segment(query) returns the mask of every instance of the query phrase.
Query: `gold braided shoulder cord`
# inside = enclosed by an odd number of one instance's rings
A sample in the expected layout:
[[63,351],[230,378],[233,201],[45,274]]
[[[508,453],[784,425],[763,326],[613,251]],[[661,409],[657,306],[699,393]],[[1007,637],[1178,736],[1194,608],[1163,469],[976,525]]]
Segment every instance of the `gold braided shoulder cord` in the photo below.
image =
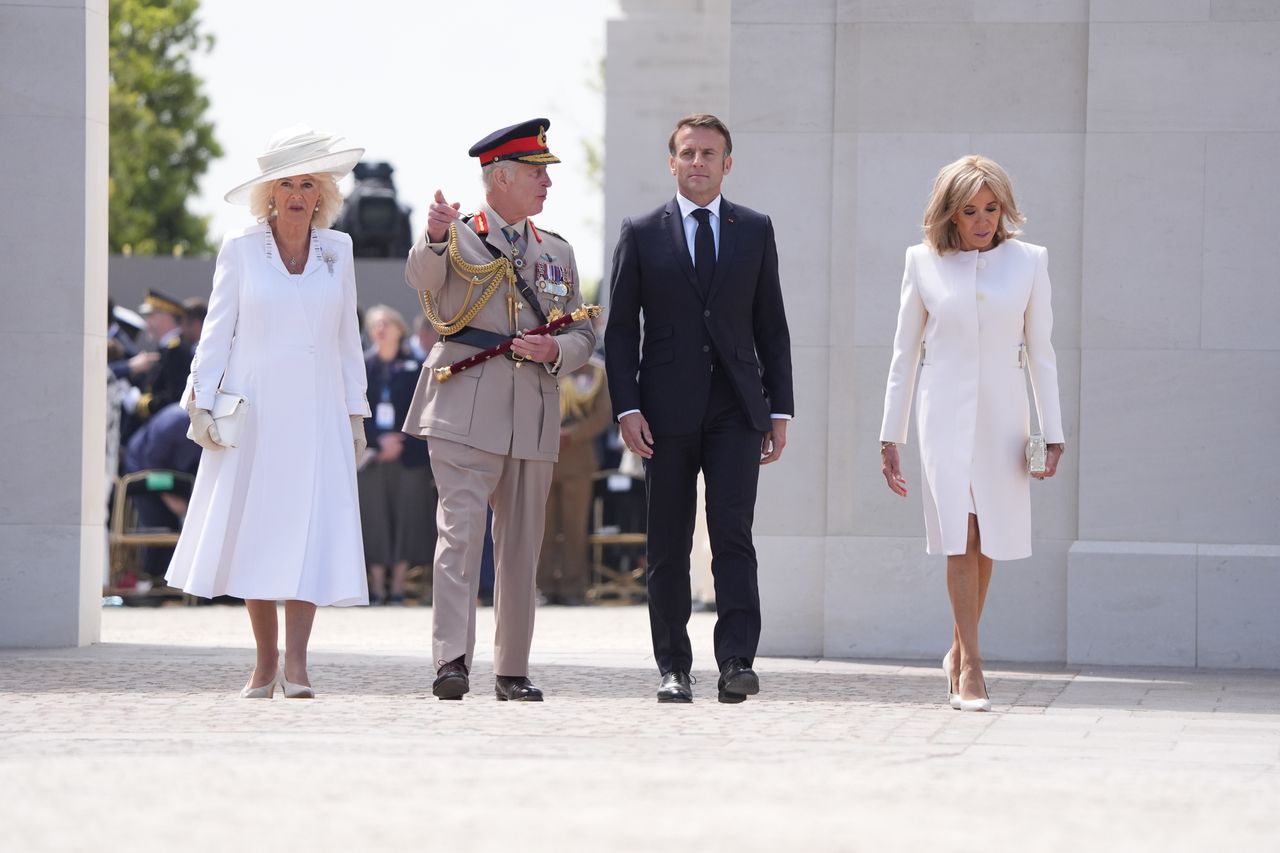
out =
[[[448,320],[442,320],[436,312],[429,292],[422,290],[418,291],[424,314],[437,333],[442,336],[454,335],[469,324],[505,282],[510,287],[514,286],[514,272],[509,260],[503,257],[484,264],[472,264],[462,258],[458,244],[458,224],[456,220],[450,224],[447,251],[448,260],[456,273],[470,282],[458,314]],[[468,306],[475,287],[483,283],[484,289],[474,303]]]

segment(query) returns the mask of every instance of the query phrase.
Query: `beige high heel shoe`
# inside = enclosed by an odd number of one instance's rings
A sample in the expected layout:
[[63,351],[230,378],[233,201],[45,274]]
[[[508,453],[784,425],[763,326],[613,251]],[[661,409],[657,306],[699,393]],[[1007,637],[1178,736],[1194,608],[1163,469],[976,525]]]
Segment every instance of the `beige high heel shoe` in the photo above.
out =
[[252,675],[250,680],[240,692],[240,698],[249,699],[272,699],[282,668],[278,664],[277,676],[266,684],[256,687],[252,687]]
[[311,686],[307,685],[296,684],[288,681],[285,675],[285,667],[282,660],[278,668],[277,678],[285,698],[290,699],[311,699],[315,698],[315,691]]

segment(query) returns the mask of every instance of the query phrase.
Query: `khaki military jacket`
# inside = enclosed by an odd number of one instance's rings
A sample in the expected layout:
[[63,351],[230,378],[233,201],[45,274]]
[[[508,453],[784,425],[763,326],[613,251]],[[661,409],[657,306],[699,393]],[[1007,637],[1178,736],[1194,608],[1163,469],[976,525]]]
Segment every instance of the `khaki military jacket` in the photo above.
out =
[[[489,452],[521,459],[557,461],[560,427],[559,381],[548,365],[496,357],[457,374],[442,384],[435,378],[434,369],[473,356],[481,350],[455,341],[439,341],[432,347],[422,371],[402,431],[422,438],[439,437]],[[567,313],[582,305],[579,278],[571,245],[558,235],[530,224],[527,230],[526,264],[520,275],[536,292],[545,313],[556,307]],[[438,315],[448,321],[462,309],[470,282],[449,263],[446,242],[429,243],[424,234],[411,249],[406,266],[406,281],[412,288],[429,293]],[[507,224],[487,205],[482,205],[478,214],[458,224],[460,254],[467,263],[484,264],[495,259],[486,243],[511,260],[512,248],[500,229]],[[567,374],[586,363],[595,348],[596,338],[590,320],[576,323],[557,336],[561,355],[555,373]],[[513,333],[505,283],[470,323],[472,327],[504,335]],[[517,290],[517,326],[528,330],[542,323]],[[566,284],[567,296],[552,293]],[[473,302],[482,290],[477,286],[470,295]]]

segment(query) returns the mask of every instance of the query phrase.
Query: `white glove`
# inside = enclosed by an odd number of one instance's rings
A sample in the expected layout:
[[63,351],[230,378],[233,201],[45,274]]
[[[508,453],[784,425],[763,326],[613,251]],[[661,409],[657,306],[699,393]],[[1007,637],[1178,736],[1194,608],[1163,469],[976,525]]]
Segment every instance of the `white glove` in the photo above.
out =
[[357,468],[362,461],[368,446],[367,437],[365,432],[363,415],[350,415],[350,421],[353,439],[355,458]]
[[220,436],[210,410],[193,406],[190,407],[191,433],[193,440],[204,449],[216,451],[226,449],[220,442]]

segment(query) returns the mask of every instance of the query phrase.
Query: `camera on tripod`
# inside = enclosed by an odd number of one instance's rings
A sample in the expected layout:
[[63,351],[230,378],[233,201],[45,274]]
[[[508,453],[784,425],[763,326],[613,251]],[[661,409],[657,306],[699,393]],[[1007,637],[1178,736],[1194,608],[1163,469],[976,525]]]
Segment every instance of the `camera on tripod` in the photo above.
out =
[[412,234],[409,221],[411,208],[399,202],[392,177],[394,169],[389,163],[382,161],[358,162],[353,171],[355,186],[345,199],[340,213],[332,228],[350,234],[355,257],[407,257],[412,244]]

